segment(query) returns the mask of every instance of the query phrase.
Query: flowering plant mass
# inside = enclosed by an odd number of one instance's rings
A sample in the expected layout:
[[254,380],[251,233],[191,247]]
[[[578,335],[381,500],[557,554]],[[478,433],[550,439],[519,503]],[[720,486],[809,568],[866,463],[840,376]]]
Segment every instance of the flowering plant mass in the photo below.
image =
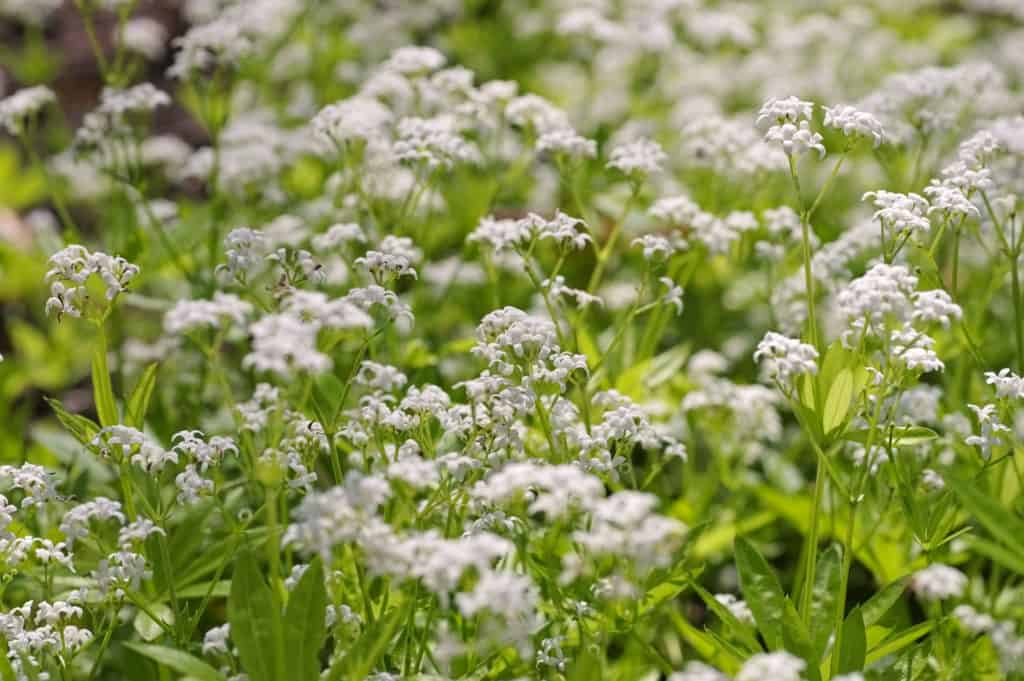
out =
[[[990,681],[1024,678],[1024,490],[1024,10],[1013,0],[822,2],[365,0],[0,0],[4,64],[0,80],[0,440],[0,681],[591,681]],[[83,50],[61,54],[55,35],[77,36]]]

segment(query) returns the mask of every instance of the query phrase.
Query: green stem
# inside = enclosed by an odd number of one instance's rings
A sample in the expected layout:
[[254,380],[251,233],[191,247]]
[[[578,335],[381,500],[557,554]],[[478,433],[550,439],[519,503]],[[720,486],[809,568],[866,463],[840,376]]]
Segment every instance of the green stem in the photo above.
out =
[[794,186],[798,204],[802,207],[800,212],[802,236],[802,253],[807,305],[809,338],[813,346],[821,353],[816,317],[814,284],[811,261],[809,211],[802,208],[803,204],[801,187],[794,157],[791,154],[788,158],[791,178]]
[[1011,253],[1011,273],[1012,291],[1015,321],[1015,331],[1017,351],[1017,365],[1018,371],[1024,373],[1024,300],[1022,300],[1019,267],[1019,255],[1015,253]]
[[837,177],[846,157],[846,152],[844,152],[837,161],[834,166],[832,171],[813,202],[811,206],[807,211],[807,219],[809,220],[813,215],[823,199],[828,192]]
[[821,463],[816,461],[816,472],[810,521],[807,539],[807,552],[806,566],[801,593],[800,612],[805,623],[809,625],[811,614],[811,600],[815,578],[817,551],[819,531],[819,519],[822,501],[824,495],[825,481],[826,477]]
[[619,237],[624,223],[639,192],[639,186],[634,188],[624,206],[621,217],[613,226],[606,243],[598,254],[596,265],[588,284],[587,291],[592,294],[599,286],[607,263],[611,256]]

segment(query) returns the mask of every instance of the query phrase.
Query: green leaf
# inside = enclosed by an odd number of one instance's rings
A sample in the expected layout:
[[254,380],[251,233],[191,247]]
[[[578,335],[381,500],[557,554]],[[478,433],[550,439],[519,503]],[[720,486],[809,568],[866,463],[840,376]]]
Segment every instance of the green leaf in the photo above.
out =
[[344,384],[334,375],[330,373],[324,373],[317,378],[313,385],[312,406],[320,423],[329,429],[335,427],[333,421],[339,402],[344,391]]
[[843,624],[843,633],[839,655],[838,670],[839,674],[863,670],[866,656],[866,633],[865,624],[861,611],[858,606],[848,614]]
[[107,363],[107,347],[104,333],[101,328],[97,341],[97,347],[94,352],[92,362],[92,377],[94,397],[100,424],[104,427],[118,425],[120,421],[111,383]]
[[46,397],[45,401],[54,411],[59,421],[78,442],[85,445],[90,443],[100,429],[99,425],[87,417],[69,412],[58,400]]
[[1021,575],[1024,575],[1024,556],[1011,549],[1000,544],[989,540],[978,537],[971,537],[969,540],[970,547],[978,553],[983,555],[989,558],[995,562]]
[[899,599],[903,594],[906,588],[906,579],[899,579],[889,584],[876,593],[867,601],[860,606],[861,612],[865,627],[870,627],[878,623]]
[[250,551],[244,551],[237,557],[228,604],[228,620],[230,624],[232,638],[238,650],[243,669],[253,681],[287,681],[284,653],[284,636],[281,618],[280,600],[265,581],[254,556]]
[[830,387],[825,402],[823,416],[823,430],[827,436],[845,424],[848,412],[854,396],[854,379],[853,372],[847,368],[839,372]]
[[839,591],[842,550],[838,544],[834,544],[822,551],[816,565],[815,580],[811,597],[810,628],[811,641],[815,656],[819,658],[823,655],[833,631],[837,610],[839,606],[837,595]]
[[200,681],[226,681],[226,677],[216,669],[205,662],[189,654],[179,650],[162,646],[129,642],[124,644],[124,646],[137,653],[154,661],[162,668],[167,668]]
[[[890,433],[876,432],[874,443],[881,446],[890,445],[893,447],[901,447],[916,446],[937,438],[938,434],[933,430],[920,426],[906,426],[908,427],[894,428]],[[866,444],[869,437],[869,429],[859,429],[861,430],[850,431],[845,434],[845,439],[862,444]]]
[[153,362],[144,370],[135,388],[129,397],[126,406],[125,425],[135,428],[143,427],[145,417],[152,394],[155,387],[159,364]]
[[707,633],[698,629],[688,622],[678,610],[670,610],[669,615],[679,634],[696,652],[699,657],[715,666],[728,674],[735,674],[743,663],[734,653],[722,645]]
[[849,366],[853,353],[845,348],[840,341],[836,340],[828,348],[820,365],[820,369],[817,378],[819,382],[819,387],[824,390],[833,384],[837,375],[845,368]]
[[392,639],[406,618],[404,608],[393,608],[381,617],[371,626],[367,627],[349,649],[343,664],[335,664],[327,681],[339,681],[347,671],[350,681],[363,681],[373,669],[379,659],[391,645]]
[[17,681],[17,677],[14,671],[8,656],[8,646],[6,637],[0,637],[0,681]]
[[140,609],[134,618],[133,625],[136,631],[143,640],[147,642],[153,641],[160,637],[164,632],[164,626],[172,624],[174,623],[174,614],[168,606],[162,603],[157,602],[148,604],[148,609],[163,622],[163,626],[152,618],[149,614]]
[[220,580],[216,582],[207,581],[191,585],[175,592],[178,599],[200,599],[205,598],[208,594],[212,597],[219,598],[228,597],[230,593],[231,582],[228,580]]
[[878,645],[869,651],[865,660],[866,664],[870,664],[876,661],[901,650],[929,633],[936,626],[934,621],[926,621],[898,633],[889,636]]
[[988,532],[1005,546],[1007,552],[1003,557],[1017,556],[1019,561],[1024,562],[1024,521],[1000,505],[997,499],[979,488],[977,484],[961,477],[951,471],[947,471],[942,475],[949,487],[953,489],[966,509]]
[[327,594],[324,582],[324,574],[320,558],[314,558],[296,585],[289,598],[284,618],[285,648],[289,657],[292,677],[296,681],[316,681],[320,674],[319,653],[326,636],[325,623],[327,603]]
[[695,582],[691,582],[692,587],[708,607],[722,623],[727,631],[731,634],[747,648],[749,653],[761,652],[763,649],[749,625],[736,618],[729,609],[720,602],[709,592]]
[[743,537],[737,537],[734,543],[735,559],[742,593],[751,609],[760,631],[771,650],[778,650],[784,648],[783,627],[779,614],[785,611],[786,599],[778,578],[770,566],[753,544]]

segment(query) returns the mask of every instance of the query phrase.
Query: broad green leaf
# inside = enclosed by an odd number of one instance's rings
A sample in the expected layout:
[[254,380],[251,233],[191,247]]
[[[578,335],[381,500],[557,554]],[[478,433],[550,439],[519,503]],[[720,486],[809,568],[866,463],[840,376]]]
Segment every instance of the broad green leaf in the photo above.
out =
[[854,608],[847,616],[843,624],[843,632],[839,654],[838,670],[840,674],[863,670],[866,656],[866,634],[865,625],[860,608]]
[[156,382],[159,364],[153,363],[146,367],[139,379],[137,384],[128,399],[125,411],[125,425],[136,428],[141,428],[144,423],[145,416]]
[[[855,529],[855,557],[873,572],[879,582],[886,583],[911,571],[901,538],[905,528],[897,519],[893,519],[886,528],[881,528],[868,535],[862,524],[858,524]],[[790,494],[762,485],[754,490],[762,504],[783,518],[803,533],[807,533],[812,500],[807,494]],[[839,514],[833,522],[825,523],[821,535],[822,539],[830,537],[839,538],[845,536],[847,522],[844,514]]]
[[834,544],[823,550],[817,561],[815,579],[811,596],[810,633],[815,656],[819,658],[823,655],[833,631],[838,603],[837,595],[839,590],[842,550],[838,544]]
[[183,651],[162,646],[130,642],[123,644],[129,649],[156,662],[162,668],[167,668],[200,681],[226,681],[226,677],[213,667],[205,662]]
[[901,650],[926,635],[935,627],[934,621],[926,621],[895,634],[892,634],[867,653],[865,663],[869,664]]
[[58,400],[46,397],[45,401],[53,410],[58,419],[71,435],[82,444],[88,444],[100,430],[100,426],[87,417],[69,412]]
[[644,379],[644,384],[648,389],[653,390],[659,387],[679,373],[689,357],[689,345],[682,345],[673,348],[653,358],[651,362],[650,371]]
[[1016,556],[1024,560],[1024,521],[1002,506],[997,500],[981,489],[972,481],[964,479],[951,471],[946,471],[943,476],[948,486],[954,490],[965,508],[988,532],[1005,546],[1010,556]]
[[110,379],[107,363],[107,348],[104,334],[101,329],[97,339],[97,347],[93,353],[92,368],[92,377],[94,397],[100,424],[104,427],[118,425],[120,420]]
[[316,681],[320,674],[319,653],[326,635],[325,624],[327,601],[327,594],[324,582],[324,574],[320,558],[314,558],[291,593],[285,612],[284,621],[285,647],[290,661],[289,667],[294,681]]
[[281,618],[281,606],[278,598],[264,579],[254,556],[250,551],[243,551],[236,560],[231,589],[228,601],[228,615],[232,638],[238,650],[243,669],[252,681],[287,681],[284,645],[284,635]]
[[760,631],[771,650],[778,650],[784,648],[783,625],[779,615],[785,610],[786,599],[778,578],[770,566],[753,544],[743,537],[737,537],[734,543],[735,558],[742,593],[751,609]]
[[903,594],[906,588],[906,579],[899,579],[889,584],[876,593],[867,601],[860,606],[861,612],[865,627],[871,627],[879,622],[899,599]]
[[[937,438],[938,434],[933,430],[920,426],[909,426],[907,427],[895,428],[889,433],[882,431],[875,434],[875,444],[882,446],[890,444],[894,447],[903,447],[919,445]],[[860,429],[845,433],[844,439],[862,444],[866,444],[869,437],[869,429]]]
[[[156,621],[148,614],[140,609],[134,618],[133,625],[136,631],[143,640],[147,642],[152,642],[164,634],[164,627]],[[174,614],[168,606],[162,603],[157,602],[148,604],[148,609],[166,625],[171,625],[174,621]]]
[[768,511],[762,511],[737,522],[730,522],[710,528],[702,534],[695,544],[693,554],[697,559],[704,559],[726,551],[737,535],[753,532],[774,522],[779,514]]
[[837,340],[832,343],[825,352],[824,358],[821,363],[817,378],[822,389],[827,389],[833,384],[836,377],[840,372],[849,365],[852,353],[843,346],[841,342]]
[[820,673],[818,669],[819,658],[815,653],[810,635],[804,623],[800,618],[792,601],[787,596],[784,600],[783,608],[781,615],[783,643],[786,650],[794,654],[808,662],[806,673],[808,681],[820,681]]
[[847,368],[841,370],[836,376],[829,389],[825,402],[822,419],[823,423],[823,430],[827,436],[845,423],[848,412],[854,396],[854,381],[853,372]]

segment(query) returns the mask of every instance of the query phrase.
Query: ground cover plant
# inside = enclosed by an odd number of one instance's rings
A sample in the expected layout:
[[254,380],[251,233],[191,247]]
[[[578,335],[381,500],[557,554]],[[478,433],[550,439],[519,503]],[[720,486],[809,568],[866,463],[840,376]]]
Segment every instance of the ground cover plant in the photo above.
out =
[[1020,273],[1024,236],[1024,9],[1014,0],[847,2],[664,0],[182,0],[0,0],[0,206],[0,680],[381,681],[399,680],[944,681],[1024,679],[1024,299]]

